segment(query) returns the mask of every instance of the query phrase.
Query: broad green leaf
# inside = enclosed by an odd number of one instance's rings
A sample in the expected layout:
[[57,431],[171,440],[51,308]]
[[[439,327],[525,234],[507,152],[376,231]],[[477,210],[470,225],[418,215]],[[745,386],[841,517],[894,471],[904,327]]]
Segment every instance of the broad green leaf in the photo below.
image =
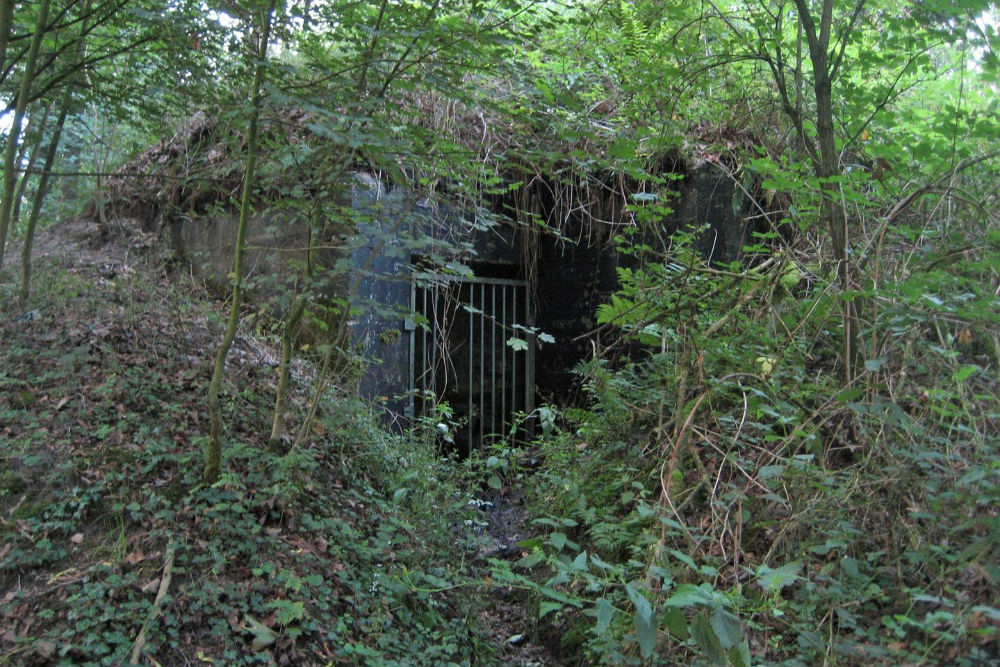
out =
[[506,342],[507,345],[511,347],[515,351],[524,351],[528,349],[528,345],[525,340],[517,337],[510,337]]
[[599,598],[595,604],[597,623],[595,627],[595,634],[602,635],[608,630],[614,611],[613,607],[609,601],[604,598]]
[[692,558],[686,554],[678,550],[674,549],[670,549],[669,553],[693,570],[697,571],[698,567]]
[[549,542],[558,550],[562,550],[565,546],[568,539],[565,533],[560,532],[556,531],[549,534]]
[[636,613],[635,628],[637,641],[643,658],[647,659],[654,653],[657,643],[657,631],[656,622],[651,605],[641,591],[636,588],[634,584],[626,584],[626,591],[635,608]]
[[943,306],[944,302],[941,298],[935,295],[925,293],[921,296],[933,304],[937,306]]
[[245,616],[246,622],[245,630],[253,634],[254,638],[251,646],[254,651],[260,651],[272,644],[277,640],[277,633],[247,613]]
[[743,640],[743,634],[742,623],[736,615],[729,611],[720,607],[713,610],[709,619],[710,623],[723,649],[728,650],[738,645]]
[[852,401],[864,395],[864,391],[862,389],[855,387],[851,387],[841,391],[836,398],[837,402],[846,403]]
[[636,634],[641,654],[644,659],[650,658],[653,654],[656,648],[658,639],[656,626],[654,617],[651,614],[648,618],[641,616],[636,616]]
[[774,357],[760,356],[755,359],[755,362],[758,366],[760,370],[760,375],[765,378],[769,376],[773,370],[776,360]]
[[956,482],[956,486],[961,487],[974,484],[984,479],[989,475],[986,469],[980,466],[973,466]]
[[957,557],[959,562],[966,562],[978,557],[985,553],[992,548],[996,541],[994,536],[989,536],[985,537],[981,537],[973,541],[960,551]]
[[852,557],[848,556],[844,556],[841,561],[841,567],[845,574],[847,574],[850,578],[855,579],[859,578],[860,574],[857,561]]
[[631,140],[619,139],[610,145],[607,150],[609,157],[626,160],[634,159],[636,150],[636,143]]
[[548,585],[538,587],[537,591],[549,599],[556,601],[564,605],[570,605],[581,609],[583,605],[579,597],[569,595],[559,590]]
[[548,601],[543,601],[540,602],[538,619],[542,619],[548,614],[552,612],[561,610],[563,606],[562,602]]
[[879,358],[867,359],[864,364],[866,369],[871,372],[876,372],[888,361],[888,357],[877,357]]
[[590,561],[597,567],[603,570],[612,570],[617,567],[604,561],[595,553],[590,555]]
[[993,607],[979,605],[972,608],[972,613],[979,613],[989,618],[995,622],[1000,622],[1000,609]]
[[957,382],[962,382],[978,371],[981,370],[979,366],[972,364],[964,364],[957,369],[952,378]]
[[752,659],[747,641],[743,640],[736,646],[732,647],[729,651],[729,664],[733,667],[751,667]]
[[802,567],[800,562],[791,562],[777,568],[771,568],[766,565],[761,565],[757,570],[758,584],[766,591],[770,593],[776,593],[799,579],[798,573],[800,572]]
[[540,550],[536,550],[517,561],[515,565],[525,568],[532,568],[545,560],[545,554]]
[[713,598],[710,590],[692,584],[686,583],[678,586],[673,595],[663,603],[667,607],[685,607],[708,606],[713,603]]
[[680,641],[686,640],[689,635],[689,630],[687,620],[684,612],[678,607],[666,607],[662,615],[663,625],[673,637]]
[[718,638],[708,619],[707,613],[701,612],[693,618],[690,626],[693,639],[710,663],[719,667],[726,667],[728,661]]
[[763,466],[758,472],[758,477],[761,479],[767,479],[776,477],[782,474],[786,467],[783,465],[772,465],[768,466]]

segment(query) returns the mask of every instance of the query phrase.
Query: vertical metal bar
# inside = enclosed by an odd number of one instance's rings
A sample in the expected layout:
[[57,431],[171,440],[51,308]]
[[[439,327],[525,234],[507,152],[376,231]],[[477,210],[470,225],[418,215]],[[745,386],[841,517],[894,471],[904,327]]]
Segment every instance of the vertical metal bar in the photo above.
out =
[[485,343],[486,339],[485,332],[485,285],[480,283],[480,325],[479,364],[478,374],[479,378],[480,392],[478,407],[479,423],[479,446],[481,447],[484,436],[485,421],[484,417],[485,391]]
[[501,344],[501,383],[500,387],[501,401],[501,418],[503,426],[503,431],[506,432],[507,407],[507,397],[506,393],[507,379],[507,347],[506,342],[507,328],[507,290],[505,286],[502,290],[502,321]]
[[490,396],[491,400],[490,415],[490,432],[494,437],[497,433],[496,424],[496,330],[497,326],[496,301],[496,296],[497,284],[491,285],[491,307],[490,311],[491,319],[491,340],[490,344],[491,356],[490,370],[491,380],[491,387]]
[[429,380],[430,390],[433,394],[436,402],[440,400],[437,387],[437,359],[439,340],[443,344],[441,325],[439,317],[439,295],[440,287],[436,284],[432,284],[430,288],[432,291],[431,301],[433,309],[432,317],[428,318],[430,321],[430,329],[431,349],[428,357],[430,364],[429,368],[430,376]]
[[408,337],[409,341],[408,358],[408,364],[409,368],[407,410],[408,416],[411,420],[415,420],[416,414],[415,396],[417,387],[416,368],[416,352],[415,348],[416,338],[417,301],[416,284],[411,281],[410,288],[410,317]]
[[[421,326],[421,339],[422,343],[421,348],[420,371],[421,385],[421,401],[422,411],[426,411],[426,395],[428,387],[427,367],[428,357],[427,343],[428,335],[428,328],[425,326]],[[431,326],[433,326],[433,319],[428,316],[428,308],[427,310],[428,298],[426,288],[421,288],[421,302],[422,300],[421,314],[429,320]]]
[[473,285],[469,282],[469,305],[470,309],[468,313],[469,322],[468,357],[468,392],[467,415],[467,454],[471,459],[472,446],[473,424],[472,416],[473,400],[473,361],[474,323],[474,315],[472,311],[474,307],[474,292]]
[[[524,389],[525,413],[530,414],[534,409],[534,377],[535,355],[537,347],[535,334],[528,335],[528,346],[525,363],[525,384]],[[535,322],[531,306],[531,297],[530,290],[525,286],[525,295],[524,299],[525,305],[525,321],[529,327],[534,327]],[[529,421],[525,424],[533,423]]]
[[[511,413],[515,413],[519,410],[519,406],[517,402],[517,385],[518,381],[517,366],[517,351],[513,349],[512,360],[511,393]],[[517,292],[517,287],[512,288],[513,314],[514,319],[513,324],[520,324],[518,315]],[[519,337],[523,334],[519,329],[516,334]]]

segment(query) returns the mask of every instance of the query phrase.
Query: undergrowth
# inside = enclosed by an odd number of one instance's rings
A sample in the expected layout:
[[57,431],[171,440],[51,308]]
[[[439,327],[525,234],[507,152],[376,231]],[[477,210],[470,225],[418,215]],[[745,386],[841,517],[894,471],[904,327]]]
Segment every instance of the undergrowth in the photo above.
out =
[[[456,590],[479,584],[471,579],[461,530],[465,498],[428,438],[391,436],[378,427],[365,405],[339,389],[329,389],[304,444],[283,457],[266,452],[274,374],[268,347],[252,337],[242,337],[235,347],[225,394],[228,471],[211,487],[200,484],[200,460],[208,424],[203,403],[211,354],[221,326],[210,303],[146,272],[125,267],[112,278],[101,277],[99,266],[43,266],[38,299],[30,313],[3,311],[0,368],[0,437],[5,443],[0,478],[0,664],[110,665],[128,663],[135,649],[152,664],[461,665],[488,663],[492,652],[470,622],[475,611]],[[316,381],[307,366],[301,366],[291,411],[301,419]],[[2,302],[11,303],[8,284]]]
[[838,307],[820,276],[809,280],[789,256],[774,255],[753,268],[709,267],[688,252],[681,237],[665,261],[620,270],[622,289],[598,314],[599,320],[617,326],[636,351],[630,361],[614,367],[599,356],[577,368],[591,396],[590,406],[564,412],[560,432],[540,443],[546,461],[531,487],[540,536],[521,543],[523,558],[512,565],[496,560],[497,579],[533,591],[539,616],[562,633],[564,649],[583,664],[840,665],[988,665],[1000,657],[1000,610],[995,593],[1000,575],[999,361],[988,342],[997,335],[989,298],[958,297],[938,285],[942,299],[965,304],[965,312],[936,310],[926,287],[916,293],[898,282],[868,295],[874,323],[864,336],[872,345],[862,376],[845,389],[837,373]]

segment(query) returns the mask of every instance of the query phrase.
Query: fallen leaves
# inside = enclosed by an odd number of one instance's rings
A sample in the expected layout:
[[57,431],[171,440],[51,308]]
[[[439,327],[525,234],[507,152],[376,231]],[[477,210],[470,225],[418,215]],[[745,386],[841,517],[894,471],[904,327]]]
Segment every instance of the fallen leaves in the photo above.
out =
[[135,565],[147,559],[147,556],[140,550],[136,550],[131,552],[124,557],[124,562],[129,565]]

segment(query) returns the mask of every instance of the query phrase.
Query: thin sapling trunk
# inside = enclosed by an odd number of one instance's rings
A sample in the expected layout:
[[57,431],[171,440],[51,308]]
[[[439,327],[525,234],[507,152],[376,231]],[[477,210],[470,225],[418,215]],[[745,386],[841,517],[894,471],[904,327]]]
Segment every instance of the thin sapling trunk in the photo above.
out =
[[225,361],[238,329],[243,285],[242,277],[246,230],[251,206],[251,190],[255,177],[257,159],[259,118],[262,101],[262,87],[265,75],[267,50],[275,4],[275,0],[271,1],[263,19],[252,88],[251,118],[248,133],[248,147],[235,249],[230,313],[226,331],[217,351],[213,373],[208,392],[208,408],[210,420],[210,433],[205,452],[203,479],[209,483],[216,481],[221,474],[222,440],[223,423],[219,395],[225,371]]

